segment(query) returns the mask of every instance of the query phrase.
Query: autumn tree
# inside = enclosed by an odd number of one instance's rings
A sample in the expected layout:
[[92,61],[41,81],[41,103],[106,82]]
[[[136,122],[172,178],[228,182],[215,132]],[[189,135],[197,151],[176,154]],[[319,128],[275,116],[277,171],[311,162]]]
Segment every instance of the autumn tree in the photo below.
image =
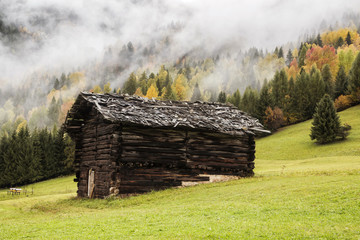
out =
[[146,97],[150,99],[155,98],[157,98],[159,95],[157,88],[154,84],[152,85],[151,85],[147,92]]
[[314,63],[316,65],[318,69],[322,69],[323,68],[325,64],[329,64],[332,75],[332,76],[336,76],[336,74],[338,70],[338,57],[337,59],[335,48],[326,45],[326,46],[322,47],[318,46],[314,46],[310,49],[308,50],[306,54],[305,65],[305,69],[309,71]]

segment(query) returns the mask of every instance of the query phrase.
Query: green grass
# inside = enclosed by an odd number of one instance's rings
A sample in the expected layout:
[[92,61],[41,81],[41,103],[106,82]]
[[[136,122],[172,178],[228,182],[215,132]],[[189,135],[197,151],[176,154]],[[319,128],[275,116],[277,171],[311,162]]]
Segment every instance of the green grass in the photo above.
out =
[[[34,184],[34,195],[0,201],[0,239],[17,239],[21,238],[38,239],[196,239],[351,239],[360,239],[360,105],[340,113],[342,121],[350,124],[353,128],[348,140],[328,145],[319,146],[310,141],[309,135],[310,121],[285,128],[271,136],[257,140],[256,177],[220,183],[206,184],[178,189],[171,189],[123,199],[112,198],[103,200],[74,199],[76,188],[71,176]],[[0,195],[7,192],[0,190]]]

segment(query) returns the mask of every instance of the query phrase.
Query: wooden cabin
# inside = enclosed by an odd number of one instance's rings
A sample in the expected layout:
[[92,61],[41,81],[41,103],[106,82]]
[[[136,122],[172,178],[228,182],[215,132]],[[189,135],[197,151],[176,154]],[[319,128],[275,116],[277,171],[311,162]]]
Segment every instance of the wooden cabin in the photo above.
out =
[[258,121],[252,117],[232,106],[216,103],[168,101],[161,101],[126,95],[104,94],[96,94],[83,92],[79,95],[67,116],[64,128],[76,143],[75,161],[76,171],[76,177],[74,181],[78,182],[78,196],[99,198],[114,194],[124,194],[141,193],[173,187],[180,186],[185,182],[209,181],[209,175],[225,175],[246,177],[253,175],[255,152],[254,133],[266,132]]

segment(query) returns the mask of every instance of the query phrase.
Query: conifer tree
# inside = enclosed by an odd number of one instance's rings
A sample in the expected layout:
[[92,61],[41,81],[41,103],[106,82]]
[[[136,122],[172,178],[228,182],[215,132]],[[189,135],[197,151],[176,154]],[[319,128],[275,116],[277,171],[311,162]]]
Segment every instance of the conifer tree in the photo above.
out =
[[344,43],[344,41],[342,37],[339,37],[339,38],[336,43],[335,46],[336,48],[341,47]]
[[222,91],[219,92],[221,93],[219,93],[217,101],[221,103],[225,103],[226,101],[226,93]]
[[306,56],[307,48],[305,44],[303,44],[300,51],[299,55],[298,59],[299,57],[298,65],[299,63],[299,68],[302,68],[305,64],[305,60]]
[[323,68],[321,73],[323,81],[324,81],[325,87],[325,93],[329,94],[332,99],[334,96],[334,86],[330,69],[330,66],[327,64],[325,64]]
[[360,90],[360,54],[358,54],[355,60],[349,73],[349,86],[348,84],[349,92],[352,94],[356,101],[360,101],[359,96],[358,97]]
[[293,59],[293,58],[292,54],[291,49],[289,49],[287,55],[286,60],[286,64],[288,67],[291,63]]
[[346,91],[347,93],[348,83],[348,79],[346,75],[344,66],[340,66],[340,68],[337,74],[335,84],[335,90],[334,97],[337,98],[341,95],[345,95]]
[[313,116],[313,120],[311,130],[311,135],[310,133],[311,140],[316,140],[317,142],[322,144],[331,142],[335,140],[340,130],[340,122],[339,117],[336,112],[334,105],[329,95],[325,94],[324,96],[317,105],[315,114]]
[[352,43],[350,32],[348,30],[347,36],[345,42],[346,40],[347,45],[351,45]]
[[281,46],[278,52],[278,58],[283,58],[284,56],[283,49]]
[[309,86],[310,99],[309,112],[310,117],[315,111],[316,107],[316,106],[319,101],[323,96],[325,93],[325,84],[323,80],[320,72],[316,67],[314,64],[311,70]]
[[273,104],[272,97],[271,97],[269,85],[266,80],[265,80],[263,85],[260,91],[260,94],[258,104],[256,108],[257,108],[257,116],[258,116],[260,121],[263,123],[264,118],[266,114],[265,113],[265,112],[268,107],[272,108],[273,106]]
[[193,102],[202,100],[201,99],[201,94],[198,83],[196,83],[193,91],[193,96],[192,94],[191,101]]
[[316,44],[321,47],[323,47],[322,39],[321,38],[320,34],[318,34],[316,40]]
[[167,100],[176,100],[176,96],[173,90],[172,91],[172,86],[171,82],[169,82],[166,87],[164,98]]
[[128,93],[126,94],[132,95],[134,94],[137,88],[137,81],[135,73],[132,72],[127,80],[124,84],[123,91],[123,93]]

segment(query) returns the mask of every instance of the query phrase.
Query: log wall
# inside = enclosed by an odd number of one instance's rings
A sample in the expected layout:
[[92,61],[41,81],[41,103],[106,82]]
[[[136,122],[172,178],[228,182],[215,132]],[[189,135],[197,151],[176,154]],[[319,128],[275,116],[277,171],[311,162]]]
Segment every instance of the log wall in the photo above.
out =
[[78,197],[88,197],[88,178],[90,168],[95,172],[95,186],[90,197],[102,197],[112,194],[119,194],[140,193],[172,187],[181,186],[183,182],[209,181],[209,177],[199,174],[218,175],[253,176],[255,145],[254,138],[250,135],[245,135],[241,137],[235,137],[222,134],[209,133],[196,131],[160,129],[131,126],[124,126],[106,122],[97,115],[96,111],[91,111],[89,119],[85,120],[80,132],[75,136],[76,148],[76,181],[78,181]]

